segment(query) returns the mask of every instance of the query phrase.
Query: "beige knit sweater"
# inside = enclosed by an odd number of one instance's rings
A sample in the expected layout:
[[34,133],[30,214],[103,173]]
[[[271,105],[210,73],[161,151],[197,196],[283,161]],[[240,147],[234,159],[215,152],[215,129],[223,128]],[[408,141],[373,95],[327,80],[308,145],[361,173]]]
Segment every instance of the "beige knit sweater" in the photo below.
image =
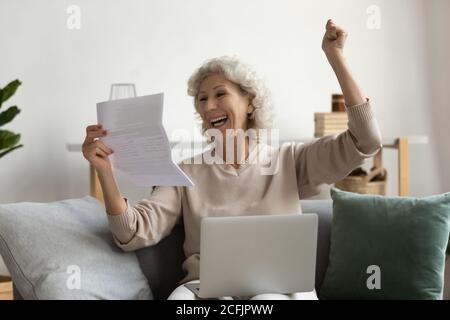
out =
[[[305,144],[297,143],[284,144],[278,148],[263,146],[264,154],[278,153],[279,168],[275,175],[261,175],[261,163],[247,163],[237,169],[225,164],[181,164],[181,169],[193,180],[195,187],[157,187],[148,198],[132,206],[125,197],[127,208],[122,215],[108,215],[109,225],[118,246],[127,251],[153,245],[168,235],[176,223],[183,219],[185,231],[184,251],[187,258],[182,265],[187,276],[180,283],[199,278],[200,225],[202,217],[209,216],[275,214],[283,214],[301,212],[298,200],[316,194],[318,185],[325,183],[330,184],[343,178],[355,168],[364,163],[364,159],[375,155],[382,145],[380,132],[369,102],[347,108],[349,130],[338,135],[324,137]],[[262,149],[253,147],[250,150],[249,159]]]

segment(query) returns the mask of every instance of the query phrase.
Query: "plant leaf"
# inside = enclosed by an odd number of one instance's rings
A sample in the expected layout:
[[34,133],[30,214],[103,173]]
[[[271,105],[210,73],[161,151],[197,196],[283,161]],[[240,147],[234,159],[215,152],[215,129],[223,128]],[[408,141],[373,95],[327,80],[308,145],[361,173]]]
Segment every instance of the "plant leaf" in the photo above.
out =
[[0,153],[0,158],[1,158],[10,152],[21,147],[23,147],[23,146],[21,143],[20,145],[13,147],[5,151]]
[[7,109],[7,110],[0,113],[0,126],[2,126],[11,121],[12,121],[17,114],[20,113],[20,109],[17,108],[17,106],[13,106]]
[[0,130],[0,150],[13,147],[19,142],[20,138],[20,134],[16,134],[10,131],[6,130]]
[[21,83],[20,81],[16,79],[8,84],[7,86],[2,89],[2,93],[0,101],[0,105],[11,97],[16,91],[19,85],[20,87]]

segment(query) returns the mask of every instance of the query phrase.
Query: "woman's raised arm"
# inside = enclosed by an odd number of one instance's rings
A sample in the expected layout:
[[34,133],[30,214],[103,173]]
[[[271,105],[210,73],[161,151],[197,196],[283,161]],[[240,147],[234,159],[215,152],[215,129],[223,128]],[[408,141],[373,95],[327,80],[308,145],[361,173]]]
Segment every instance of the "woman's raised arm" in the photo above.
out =
[[361,104],[367,101],[367,99],[363,94],[360,89],[351,73],[345,58],[343,51],[345,44],[348,35],[346,31],[338,26],[330,19],[326,25],[326,31],[322,43],[322,48],[325,53],[328,60],[336,75],[343,93],[346,105],[349,106],[353,106]]

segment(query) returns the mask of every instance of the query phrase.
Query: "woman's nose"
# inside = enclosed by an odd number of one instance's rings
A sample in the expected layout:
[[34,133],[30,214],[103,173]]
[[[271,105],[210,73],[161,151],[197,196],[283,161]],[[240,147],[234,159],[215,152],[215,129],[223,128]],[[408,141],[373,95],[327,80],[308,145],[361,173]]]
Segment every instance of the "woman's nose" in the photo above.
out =
[[217,108],[216,101],[213,99],[208,99],[206,102],[205,107],[206,111],[208,111],[213,110]]

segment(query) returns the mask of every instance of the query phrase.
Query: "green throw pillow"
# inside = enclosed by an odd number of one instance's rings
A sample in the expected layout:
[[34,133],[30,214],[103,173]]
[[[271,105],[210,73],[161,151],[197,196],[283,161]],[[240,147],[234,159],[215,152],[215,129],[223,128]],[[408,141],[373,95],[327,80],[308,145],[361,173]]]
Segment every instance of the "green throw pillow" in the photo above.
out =
[[365,195],[342,191],[332,187],[331,194],[333,201],[333,215],[329,263],[320,292],[320,299],[442,299],[445,257],[445,253],[449,238],[450,222],[450,193],[420,198],[406,197],[387,197],[375,195]]

